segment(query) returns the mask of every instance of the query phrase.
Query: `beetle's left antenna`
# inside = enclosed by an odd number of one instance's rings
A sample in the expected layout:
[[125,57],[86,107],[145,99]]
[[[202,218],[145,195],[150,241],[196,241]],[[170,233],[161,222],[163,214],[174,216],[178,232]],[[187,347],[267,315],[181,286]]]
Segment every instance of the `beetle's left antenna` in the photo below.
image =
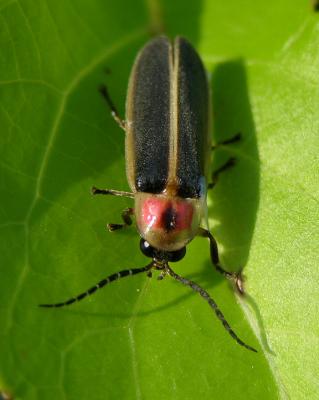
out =
[[152,262],[145,267],[125,270],[120,271],[111,275],[106,278],[102,279],[101,281],[91,288],[75,297],[71,298],[68,300],[63,302],[51,304],[39,304],[39,307],[53,308],[62,307],[69,305],[77,301],[79,301],[90,295],[91,295],[99,289],[103,288],[106,285],[114,281],[127,276],[131,276],[140,273],[149,271],[153,266],[153,262]]
[[257,350],[243,342],[232,329],[229,324],[226,320],[223,314],[214,300],[210,296],[207,291],[206,291],[194,282],[185,278],[180,276],[173,271],[167,264],[165,268],[168,274],[175,279],[185,285],[188,286],[203,297],[214,311],[217,317],[222,323],[224,327],[227,331],[238,344],[253,352],[257,352]]

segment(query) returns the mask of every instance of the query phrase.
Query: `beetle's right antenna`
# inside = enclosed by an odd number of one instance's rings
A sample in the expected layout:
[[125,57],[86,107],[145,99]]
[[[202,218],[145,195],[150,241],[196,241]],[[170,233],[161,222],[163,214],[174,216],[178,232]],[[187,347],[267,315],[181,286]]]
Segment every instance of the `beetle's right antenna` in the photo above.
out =
[[253,352],[257,352],[257,350],[243,342],[236,334],[232,329],[222,313],[215,302],[210,296],[207,291],[206,291],[194,282],[185,278],[180,276],[173,271],[167,264],[165,268],[168,274],[175,279],[185,285],[188,286],[198,293],[207,301],[210,306],[214,311],[217,317],[222,323],[224,327],[227,331],[238,344]]
[[155,264],[152,262],[145,267],[126,270],[123,270],[113,274],[102,280],[94,286],[89,289],[85,292],[82,293],[77,296],[70,299],[64,302],[49,304],[39,304],[39,307],[53,308],[62,307],[69,305],[77,301],[79,301],[90,295],[91,295],[99,289],[103,288],[106,285],[114,281],[127,276],[131,276],[140,273],[149,271]]

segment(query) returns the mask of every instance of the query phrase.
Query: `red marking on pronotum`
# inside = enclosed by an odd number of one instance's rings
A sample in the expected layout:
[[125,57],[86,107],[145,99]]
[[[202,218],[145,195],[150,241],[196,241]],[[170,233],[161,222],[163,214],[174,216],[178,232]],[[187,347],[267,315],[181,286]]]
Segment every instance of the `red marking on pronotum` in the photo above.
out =
[[193,215],[193,205],[185,202],[185,201],[163,199],[153,197],[155,198],[149,198],[145,200],[142,206],[142,217],[145,224],[152,228],[157,228],[169,231],[173,230],[177,232],[191,227]]

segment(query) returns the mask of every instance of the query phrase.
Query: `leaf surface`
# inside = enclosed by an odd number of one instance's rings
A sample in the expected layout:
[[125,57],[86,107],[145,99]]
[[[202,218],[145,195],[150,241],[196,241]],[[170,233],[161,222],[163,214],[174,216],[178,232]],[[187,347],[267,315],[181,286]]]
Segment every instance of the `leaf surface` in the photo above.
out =
[[[207,1],[190,2],[174,1],[67,1],[1,0],[0,5],[0,124],[1,128],[0,189],[0,271],[0,389],[17,399],[34,400],[93,398],[98,399],[275,399],[279,398],[316,399],[318,364],[314,349],[318,348],[318,270],[316,266],[318,203],[318,64],[319,28],[318,17],[307,2],[292,7],[288,0],[262,5],[253,1],[220,3]],[[119,222],[122,209],[133,205],[129,199],[90,196],[91,185],[128,191],[125,174],[124,135],[114,122],[96,87],[105,81],[120,112],[124,116],[126,87],[131,66],[138,49],[149,39],[149,33],[163,28],[172,37],[178,34],[186,36],[199,51],[211,76],[214,138],[221,141],[241,130],[243,142],[215,150],[213,169],[233,155],[238,161],[236,167],[222,175],[208,202],[211,228],[220,246],[222,264],[233,270],[243,265],[246,278],[247,299],[237,298],[228,284],[211,267],[207,241],[197,238],[189,245],[185,259],[173,266],[176,272],[202,285],[214,298],[237,334],[260,352],[254,354],[237,345],[227,333],[203,300],[188,289],[167,278],[162,281],[139,275],[116,282],[82,302],[63,309],[39,309],[36,304],[63,301],[87,289],[104,277],[119,270],[146,265],[148,260],[139,253],[139,236],[133,228],[111,234],[105,231],[105,222]]]

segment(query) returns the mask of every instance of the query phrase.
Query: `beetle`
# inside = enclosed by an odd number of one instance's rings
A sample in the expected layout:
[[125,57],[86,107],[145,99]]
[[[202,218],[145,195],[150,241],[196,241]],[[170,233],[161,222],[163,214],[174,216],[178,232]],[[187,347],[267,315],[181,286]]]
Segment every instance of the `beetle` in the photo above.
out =
[[[133,66],[129,81],[126,104],[126,120],[121,119],[104,84],[99,90],[107,102],[116,121],[125,132],[126,173],[131,192],[92,187],[92,194],[122,196],[134,199],[134,208],[125,209],[122,214],[123,224],[108,224],[109,231],[114,231],[133,224],[131,216],[135,215],[137,229],[141,237],[140,248],[143,254],[151,259],[150,263],[144,267],[120,271],[105,278],[85,292],[64,302],[52,304],[41,304],[40,307],[62,307],[83,299],[109,283],[123,277],[145,272],[151,277],[153,270],[160,270],[159,280],[169,276],[191,288],[206,300],[226,329],[236,342],[247,349],[256,352],[254,348],[242,341],[232,329],[215,302],[206,291],[194,282],[175,273],[168,263],[179,261],[185,256],[187,244],[196,236],[209,238],[210,246],[211,260],[217,271],[235,283],[239,292],[243,293],[242,279],[241,274],[228,272],[220,264],[216,241],[208,229],[203,227],[203,222],[207,221],[207,189],[215,184],[220,173],[234,165],[234,159],[230,159],[213,174],[213,183],[208,183],[211,147],[210,122],[210,95],[207,76],[200,57],[189,42],[184,37],[176,37],[172,43],[166,36],[160,36],[147,43],[138,54]],[[239,134],[224,142],[223,144],[231,143],[239,139]]]

